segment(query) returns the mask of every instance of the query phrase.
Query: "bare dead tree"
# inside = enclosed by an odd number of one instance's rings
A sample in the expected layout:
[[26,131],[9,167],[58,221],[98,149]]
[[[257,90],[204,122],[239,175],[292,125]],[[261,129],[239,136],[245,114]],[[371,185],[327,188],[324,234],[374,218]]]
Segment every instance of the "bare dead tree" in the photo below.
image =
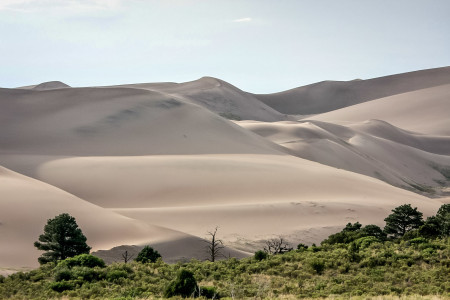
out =
[[264,247],[264,251],[269,254],[282,254],[290,251],[294,249],[288,244],[288,243],[284,241],[282,237],[279,237],[266,241],[266,246]]
[[124,263],[126,263],[132,259],[135,255],[133,254],[129,254],[127,250],[123,253],[122,252],[122,257],[124,261]]
[[209,257],[208,260],[212,262],[214,262],[218,257],[222,255],[222,249],[224,249],[223,242],[219,239],[216,237],[218,229],[217,225],[215,229],[216,230],[207,232],[207,233],[210,237],[210,240],[206,240],[203,242],[207,243],[207,252]]

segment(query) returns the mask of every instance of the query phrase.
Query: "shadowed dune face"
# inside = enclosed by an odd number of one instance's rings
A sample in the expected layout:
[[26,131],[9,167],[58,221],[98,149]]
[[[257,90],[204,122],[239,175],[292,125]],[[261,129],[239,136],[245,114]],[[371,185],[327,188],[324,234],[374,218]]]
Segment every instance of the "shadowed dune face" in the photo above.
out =
[[287,148],[297,156],[327,165],[380,179],[393,185],[429,195],[434,197],[446,194],[450,183],[447,173],[450,168],[450,137],[436,136],[426,136],[404,131],[380,120],[372,120],[367,122],[353,124],[349,126],[345,126],[316,121],[265,123],[261,122],[239,122],[240,125]]
[[21,90],[0,89],[0,123],[3,129],[0,133],[0,152],[17,154],[82,156],[99,155],[185,154],[234,153],[278,153],[281,148],[198,106],[151,91],[126,88],[78,88],[37,92]]
[[199,105],[227,119],[240,120],[255,120],[272,122],[284,120],[288,117],[275,110],[262,102],[252,95],[243,91],[228,83],[218,79],[210,77],[204,77],[198,80],[179,84],[173,83],[157,83],[125,85],[123,86],[156,91],[177,99],[181,99],[187,102]]
[[388,76],[365,80],[341,81],[326,81],[305,86],[274,94],[258,95],[254,96],[269,106],[282,113],[303,115],[316,114],[327,112],[372,100],[394,95],[447,84],[450,84],[450,67],[445,67]]

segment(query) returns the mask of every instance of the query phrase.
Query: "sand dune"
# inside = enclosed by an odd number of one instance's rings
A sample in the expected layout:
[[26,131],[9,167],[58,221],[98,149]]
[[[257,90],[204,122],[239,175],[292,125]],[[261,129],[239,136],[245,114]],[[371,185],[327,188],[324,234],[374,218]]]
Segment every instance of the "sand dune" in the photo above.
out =
[[177,99],[181,99],[204,107],[226,118],[236,120],[244,120],[275,121],[285,120],[287,116],[282,114],[270,107],[260,101],[255,97],[222,80],[210,77],[204,77],[194,81],[182,83],[152,83],[142,84],[122,85],[125,87],[130,87],[161,92]]
[[157,92],[127,88],[73,88],[38,92],[14,89],[0,89],[0,153],[43,155],[60,155],[65,156],[175,154],[245,153],[277,153],[281,148],[199,106],[175,99]]
[[437,86],[446,84],[450,84],[450,67],[444,67],[442,68],[430,69],[388,76],[365,80],[339,81],[326,81],[292,89],[284,92],[262,95],[253,95],[257,98],[269,106],[282,113],[289,114],[298,114],[302,115],[317,114],[326,112],[368,101],[384,97]]
[[351,106],[334,111],[307,118],[309,119],[341,124],[347,124],[364,121],[372,119],[379,119],[390,123],[397,127],[419,133],[434,135],[450,136],[450,120],[449,116],[450,106],[450,84],[406,93],[374,100],[367,102]]
[[[266,238],[273,235],[300,236],[299,229],[318,231],[312,238],[316,243],[324,236],[347,222],[349,209],[357,211],[352,220],[365,223],[382,221],[392,208],[401,204],[410,203],[418,207],[426,214],[434,214],[440,206],[438,202],[407,191],[398,189],[372,178],[322,165],[290,156],[241,154],[243,155],[189,155],[122,157],[102,157],[68,158],[51,161],[40,166],[36,172],[40,179],[62,188],[91,202],[124,215],[157,225],[199,236],[215,225],[219,225],[228,242],[238,239],[251,240]],[[314,222],[307,218],[299,218],[298,214],[314,214],[315,208],[307,206],[311,202],[318,203],[326,209],[319,213],[327,222]],[[288,207],[288,203],[300,203],[295,214],[282,213],[295,210]],[[378,208],[379,214],[366,213]],[[325,226],[331,226],[329,230],[321,230]]]
[[[450,148],[450,138],[444,137],[418,135],[404,131],[385,122],[377,120],[372,120],[368,122],[356,123],[349,127],[316,121],[267,123],[248,121],[239,123],[240,125],[289,149],[299,157],[327,165],[380,179],[393,185],[429,195],[434,197],[446,194],[450,183],[447,173],[450,169],[450,156],[448,152]],[[435,153],[445,153],[448,155],[441,155]]]
[[51,81],[47,82],[44,82],[37,85],[34,85],[19,87],[16,89],[31,89],[39,91],[46,90],[58,89],[63,88],[70,88],[70,86],[60,81]]
[[[125,249],[137,250],[149,241],[170,261],[202,256],[200,249],[207,231],[220,225],[220,235],[228,246],[247,251],[259,250],[266,239],[282,234],[292,243],[317,243],[349,222],[381,224],[392,208],[407,203],[417,206],[426,216],[435,214],[441,202],[393,186],[432,186],[443,196],[447,194],[450,148],[449,89],[448,67],[349,83],[333,104],[329,97],[339,95],[333,85],[317,84],[317,93],[300,88],[302,92],[324,99],[305,106],[305,110],[326,111],[341,105],[357,104],[339,110],[311,117],[309,121],[279,121],[293,119],[270,108],[254,97],[218,79],[206,78],[181,84],[171,83],[142,84],[95,88],[68,88],[59,82],[14,89],[0,89],[0,164],[23,175],[0,168],[0,267],[34,266],[39,252],[31,245],[42,231],[46,220],[62,212],[68,212],[75,216],[95,250],[114,249],[97,253],[110,261],[120,259],[119,253]],[[261,98],[280,100],[280,111],[296,112],[298,90]],[[218,115],[233,119],[249,119],[258,121],[232,122]],[[229,249],[239,257],[249,254]],[[389,97],[368,101],[380,96],[394,95]]]
[[44,183],[0,167],[0,246],[0,264],[1,268],[10,267],[34,267],[38,265],[37,258],[42,252],[34,248],[33,244],[42,232],[47,220],[65,212],[69,213],[76,218],[78,224],[86,236],[88,244],[93,247],[93,250],[108,249],[121,244],[130,244],[161,243],[167,241],[173,243],[177,240],[187,238],[186,234],[144,223],[122,216],[92,204],[54,187]]

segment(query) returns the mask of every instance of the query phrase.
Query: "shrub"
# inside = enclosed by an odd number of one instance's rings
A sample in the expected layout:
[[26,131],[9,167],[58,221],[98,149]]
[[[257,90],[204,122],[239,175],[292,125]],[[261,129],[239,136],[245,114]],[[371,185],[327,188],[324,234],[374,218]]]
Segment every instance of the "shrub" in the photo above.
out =
[[202,296],[208,299],[218,299],[220,298],[215,288],[213,287],[201,287],[201,296]]
[[55,282],[50,285],[50,288],[55,291],[58,292],[62,292],[66,290],[70,290],[74,289],[74,285],[70,282],[66,281],[62,281],[60,282]]
[[259,261],[261,261],[267,258],[268,254],[265,252],[261,250],[257,250],[259,251],[255,252],[254,258]]
[[308,246],[304,244],[300,243],[297,245],[297,250],[302,250],[300,251],[304,250],[307,250],[308,248]]
[[317,274],[322,274],[325,268],[325,260],[316,258],[309,261],[309,264],[312,268]]
[[72,272],[67,268],[62,268],[58,270],[57,270],[54,276],[54,280],[57,282],[63,281],[63,280],[67,281],[71,279],[72,279]]
[[141,250],[135,260],[135,261],[143,263],[152,263],[156,262],[157,259],[161,257],[161,255],[155,250],[149,246],[147,245]]
[[358,248],[363,249],[367,248],[367,247],[373,243],[378,242],[378,240],[376,237],[372,236],[367,236],[358,239],[354,242]]
[[105,262],[101,259],[92,255],[88,254],[82,254],[74,257],[65,259],[65,260],[58,263],[58,266],[65,266],[69,268],[71,268],[77,266],[93,268],[94,267],[101,267],[101,268],[105,267]]
[[194,277],[193,273],[185,269],[181,269],[178,274],[176,279],[169,284],[164,293],[164,297],[169,298],[175,296],[189,297],[194,294],[197,287],[197,283]]
[[106,274],[106,278],[109,282],[110,281],[114,282],[121,278],[127,278],[128,276],[128,275],[127,271],[123,270],[119,270],[117,269],[111,271]]
[[72,269],[73,278],[74,277],[80,279],[87,282],[90,282],[103,279],[104,278],[104,274],[101,270],[97,268],[81,267],[76,267]]

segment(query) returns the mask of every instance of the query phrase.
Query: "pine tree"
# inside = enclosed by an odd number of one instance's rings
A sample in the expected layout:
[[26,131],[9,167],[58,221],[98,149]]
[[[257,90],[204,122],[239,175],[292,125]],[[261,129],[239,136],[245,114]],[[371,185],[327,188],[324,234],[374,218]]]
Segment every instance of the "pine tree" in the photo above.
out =
[[47,251],[38,258],[40,264],[61,260],[81,254],[88,254],[91,248],[86,243],[86,238],[76,223],[75,218],[66,213],[63,213],[48,221],[44,228],[44,234],[39,235],[39,241],[34,242],[34,246],[40,250]]
[[417,210],[417,207],[413,209],[410,204],[404,204],[393,209],[391,214],[386,218],[384,220],[386,223],[384,230],[386,234],[390,235],[395,238],[399,238],[404,236],[407,232],[414,229],[418,229],[423,224],[422,213]]

